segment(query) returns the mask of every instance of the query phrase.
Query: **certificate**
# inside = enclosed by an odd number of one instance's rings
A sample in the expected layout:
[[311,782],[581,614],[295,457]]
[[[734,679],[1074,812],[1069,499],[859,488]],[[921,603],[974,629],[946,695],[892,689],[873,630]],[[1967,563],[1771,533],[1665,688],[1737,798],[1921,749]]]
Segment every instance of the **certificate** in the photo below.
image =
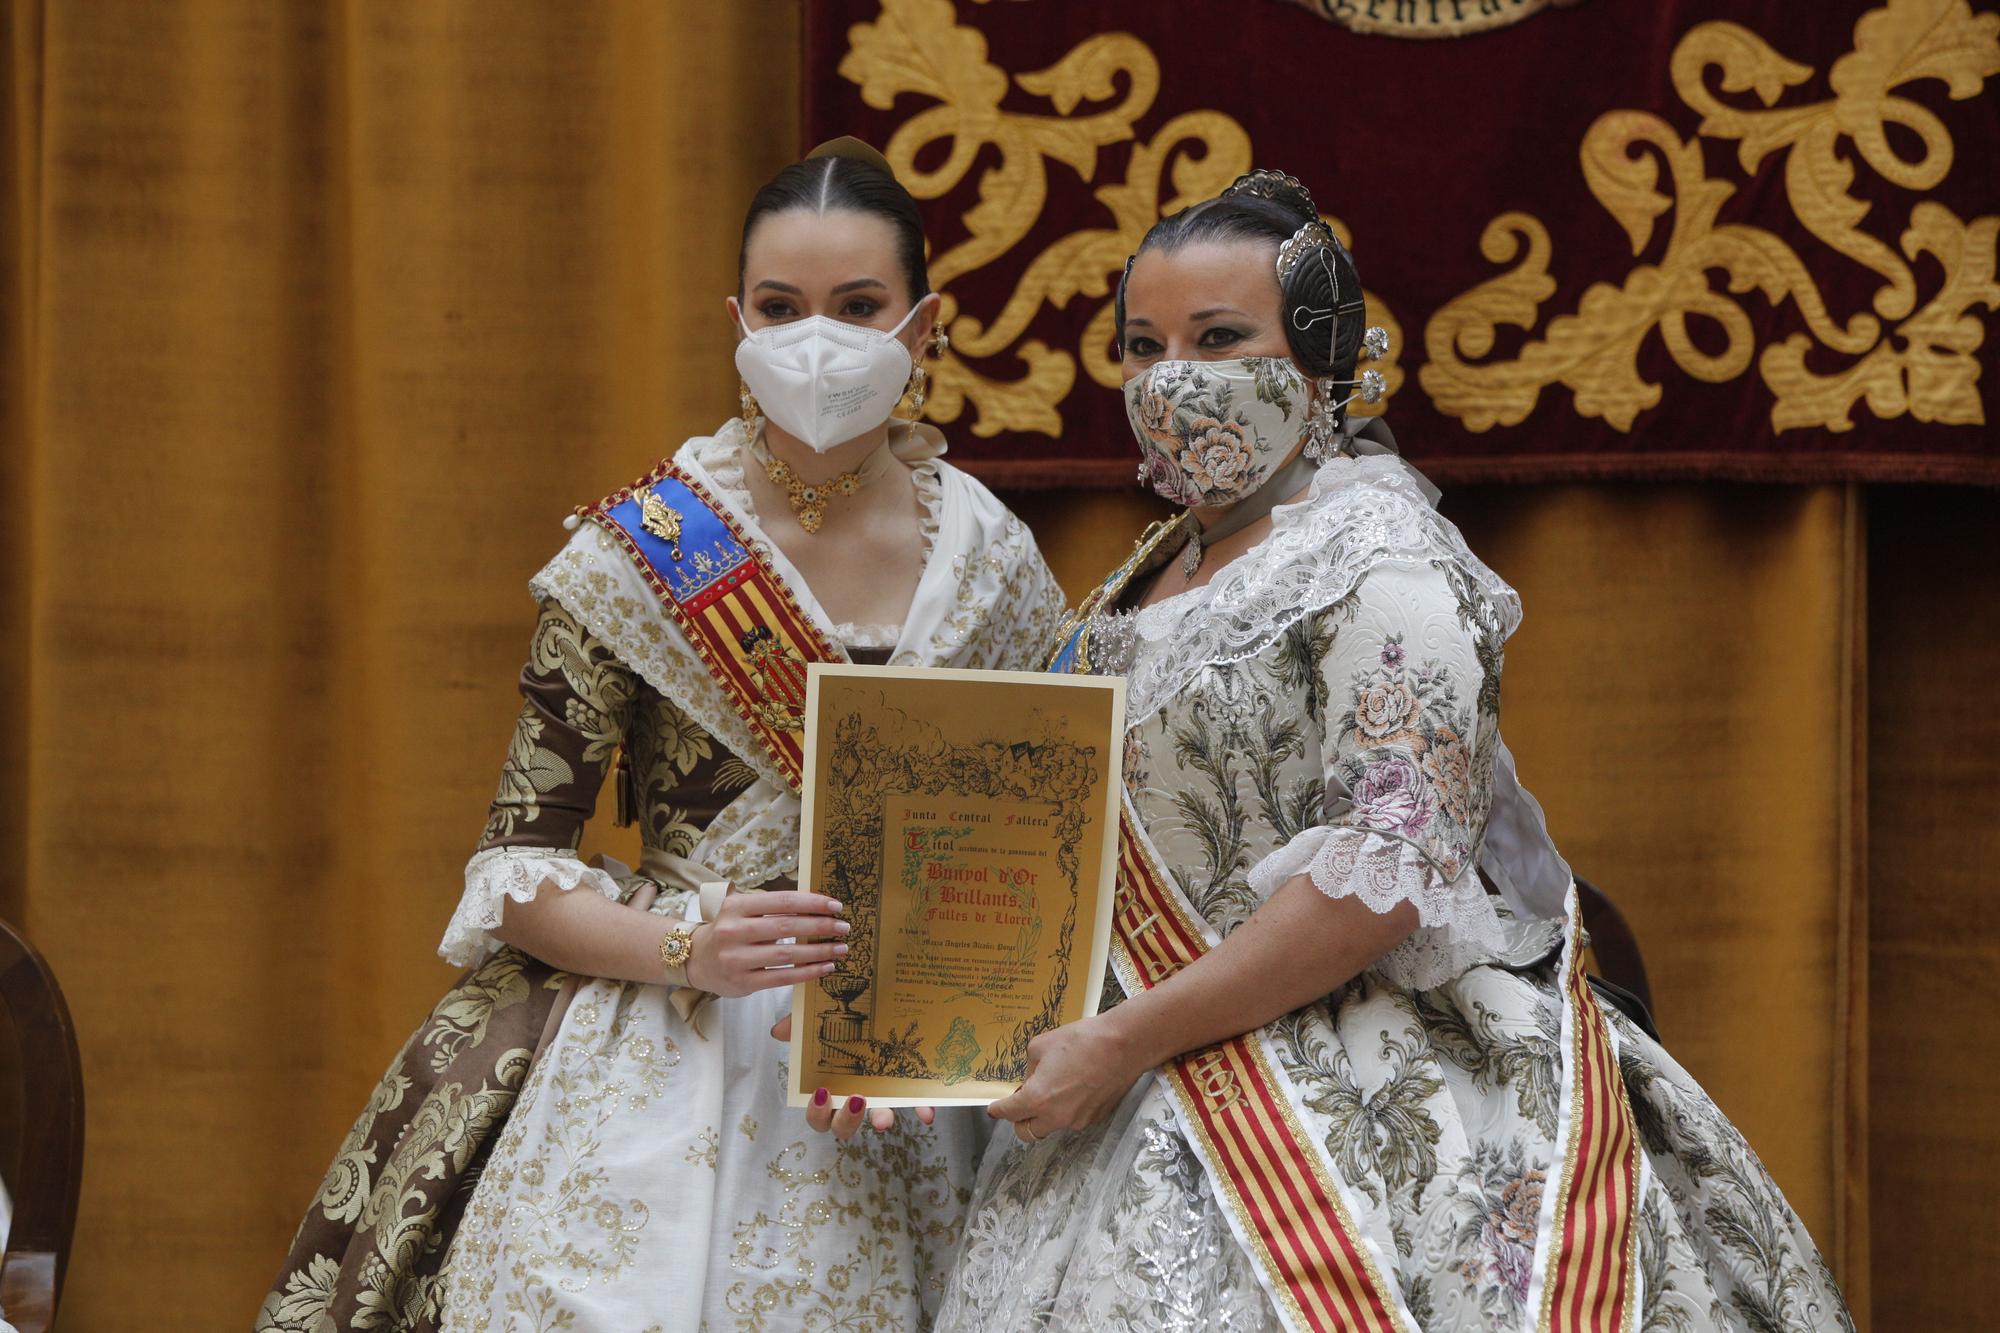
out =
[[807,689],[800,885],[846,903],[849,952],[832,973],[794,989],[789,1102],[803,1106],[820,1086],[889,1106],[982,1104],[1012,1092],[1025,1076],[1027,1044],[1039,1033],[1095,1013],[1105,974],[1114,892],[1124,685],[1116,678],[814,664]]

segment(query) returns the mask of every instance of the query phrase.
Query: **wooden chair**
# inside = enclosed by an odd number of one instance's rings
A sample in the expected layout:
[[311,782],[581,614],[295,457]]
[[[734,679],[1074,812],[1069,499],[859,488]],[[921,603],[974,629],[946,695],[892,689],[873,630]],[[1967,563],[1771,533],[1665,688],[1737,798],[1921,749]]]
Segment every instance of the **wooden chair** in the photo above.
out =
[[15,1211],[0,1268],[0,1311],[22,1333],[45,1333],[53,1324],[65,1275],[80,1191],[84,1128],[82,1072],[74,1029],[59,985],[45,961],[11,924],[0,920],[0,997],[16,1033],[20,1064],[22,1121],[18,1177],[8,1182]]
[[1576,879],[1584,927],[1590,938],[1589,954],[1594,957],[1597,975],[1637,1000],[1650,1016],[1653,1012],[1653,1002],[1641,953],[1635,936],[1622,914],[1604,893],[1586,880]]

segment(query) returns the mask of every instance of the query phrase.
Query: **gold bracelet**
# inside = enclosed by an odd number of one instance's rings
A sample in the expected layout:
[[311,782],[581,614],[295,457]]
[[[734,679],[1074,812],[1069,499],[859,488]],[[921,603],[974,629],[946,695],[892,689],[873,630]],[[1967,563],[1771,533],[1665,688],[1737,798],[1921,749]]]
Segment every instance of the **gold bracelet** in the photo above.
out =
[[693,956],[693,932],[686,924],[676,923],[670,927],[661,938],[659,946],[660,960],[668,982],[674,985],[687,985],[687,968]]

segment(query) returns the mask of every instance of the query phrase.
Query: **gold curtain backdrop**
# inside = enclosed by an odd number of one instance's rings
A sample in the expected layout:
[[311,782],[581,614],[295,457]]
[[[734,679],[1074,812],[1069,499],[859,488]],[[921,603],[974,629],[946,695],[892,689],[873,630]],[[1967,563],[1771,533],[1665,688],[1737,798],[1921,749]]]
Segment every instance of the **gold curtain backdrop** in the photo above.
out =
[[[13,0],[6,5],[5,208],[0,217],[0,610],[16,664],[0,715],[0,907],[45,950],[65,983],[83,1044],[90,1121],[83,1205],[62,1328],[200,1330],[247,1326],[322,1169],[384,1064],[449,979],[434,953],[513,723],[512,685],[532,619],[523,581],[562,541],[561,518],[733,410],[727,294],[748,193],[798,149],[798,12],[791,0],[269,5],[265,0]],[[2000,675],[2000,572],[1981,538],[2000,518],[1993,492],[1622,484],[1456,490],[1445,507],[1527,602],[1528,621],[1508,652],[1508,736],[1570,859],[1625,907],[1645,948],[1668,1045],[1750,1135],[1878,1329],[1963,1327],[1974,1294],[2000,1276],[2000,1241],[1983,1222],[2000,1181],[1994,1138],[2000,939],[1977,907],[1995,864],[2000,731],[1979,687]],[[1073,595],[1115,558],[1152,507],[1138,496],[1054,491],[1018,497]]]

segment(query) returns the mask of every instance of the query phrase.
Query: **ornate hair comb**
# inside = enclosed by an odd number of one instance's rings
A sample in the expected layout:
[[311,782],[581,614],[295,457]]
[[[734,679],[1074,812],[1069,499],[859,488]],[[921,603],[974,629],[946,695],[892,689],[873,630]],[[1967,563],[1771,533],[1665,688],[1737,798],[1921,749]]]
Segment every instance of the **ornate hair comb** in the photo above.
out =
[[[1288,278],[1297,265],[1310,254],[1319,253],[1323,256],[1325,251],[1339,244],[1337,237],[1323,220],[1316,218],[1299,227],[1290,238],[1280,244],[1276,261],[1277,274],[1281,282]],[[1334,285],[1337,296],[1338,286],[1336,278]]]
[[1221,198],[1248,195],[1284,205],[1299,208],[1316,218],[1318,211],[1310,192],[1296,177],[1271,169],[1256,169],[1240,177],[1222,192]]

